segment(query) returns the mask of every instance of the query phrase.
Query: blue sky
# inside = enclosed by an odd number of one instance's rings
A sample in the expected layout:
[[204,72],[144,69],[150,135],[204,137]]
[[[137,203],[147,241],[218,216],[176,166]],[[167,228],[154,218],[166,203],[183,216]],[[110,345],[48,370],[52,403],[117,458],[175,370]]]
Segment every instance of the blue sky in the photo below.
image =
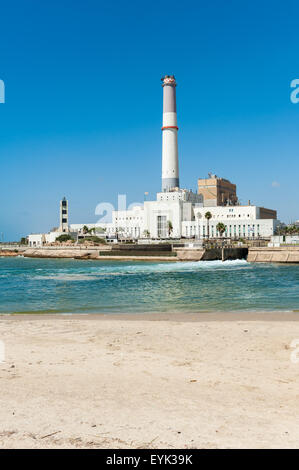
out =
[[242,1],[238,0],[173,2],[69,0],[71,1],[15,1],[1,3],[0,56],[0,79],[4,80],[6,88],[6,103],[0,105],[0,231],[6,240],[16,240],[30,232],[47,231],[58,224],[58,204],[63,195],[69,199],[71,223],[96,222],[95,206],[104,200],[116,204],[118,193],[127,193],[128,202],[141,201],[146,190],[153,198],[161,183],[161,147],[162,93],[160,79],[163,74],[175,74],[178,84],[177,90],[180,173],[181,186],[196,189],[196,180],[211,171],[237,184],[239,197],[244,204],[248,201],[278,210],[279,219],[288,222],[299,218],[298,176],[299,172],[299,105],[290,102],[290,82],[299,77],[298,33],[299,7],[296,1]]

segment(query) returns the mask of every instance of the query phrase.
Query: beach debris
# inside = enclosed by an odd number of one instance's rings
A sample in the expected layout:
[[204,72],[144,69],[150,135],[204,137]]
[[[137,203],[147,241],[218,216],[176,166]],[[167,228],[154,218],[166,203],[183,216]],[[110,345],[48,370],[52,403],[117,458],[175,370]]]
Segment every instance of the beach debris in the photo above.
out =
[[60,430],[55,432],[54,432],[41,437],[40,439],[44,439],[52,436],[57,434],[61,432]]
[[191,379],[190,382],[191,383],[197,382],[197,380],[195,379]]
[[17,431],[15,430],[11,431],[6,431],[0,432],[0,437],[10,437],[12,435],[17,433]]
[[248,329],[245,329],[244,332],[248,332]]
[[151,442],[144,443],[136,448],[138,449],[142,449],[149,448],[159,436],[157,436],[150,441]]
[[11,365],[10,369],[11,368],[15,368],[15,365]]

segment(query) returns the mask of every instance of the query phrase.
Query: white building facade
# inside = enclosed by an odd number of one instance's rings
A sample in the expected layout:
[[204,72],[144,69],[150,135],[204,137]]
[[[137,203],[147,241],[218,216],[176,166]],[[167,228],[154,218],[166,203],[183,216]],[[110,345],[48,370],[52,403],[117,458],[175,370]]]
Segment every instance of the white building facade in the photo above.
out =
[[[254,206],[222,206],[195,208],[193,221],[183,222],[182,235],[187,238],[207,238],[208,234],[210,238],[217,238],[221,236],[217,228],[218,223],[222,223],[225,227],[224,237],[231,238],[267,238],[273,235],[277,227],[281,223],[276,219],[266,219],[260,217],[261,208]],[[209,211],[212,217],[208,221],[205,215]]]
[[[113,211],[111,223],[92,225],[96,227],[100,226],[104,230],[107,237],[117,237],[121,239],[137,240],[141,238],[164,239],[196,238],[198,239],[217,238],[221,236],[217,228],[218,223],[224,224],[225,230],[222,236],[228,238],[267,238],[272,236],[280,222],[276,219],[267,219],[259,217],[261,208],[254,206],[225,206],[205,207],[201,195],[185,190],[177,189],[172,191],[157,194],[157,201],[145,201],[143,206],[136,206],[129,210]],[[70,226],[72,230],[82,228],[83,224]],[[208,211],[211,215],[209,222],[205,216]]]
[[55,231],[55,232],[32,234],[28,235],[28,245],[31,247],[39,247],[48,244],[56,242],[56,238],[65,233],[60,231]]

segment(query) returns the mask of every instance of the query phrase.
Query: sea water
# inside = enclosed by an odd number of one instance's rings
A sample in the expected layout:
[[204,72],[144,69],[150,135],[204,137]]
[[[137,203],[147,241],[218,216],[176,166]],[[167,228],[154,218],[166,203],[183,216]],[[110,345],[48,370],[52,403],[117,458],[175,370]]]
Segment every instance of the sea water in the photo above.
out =
[[299,310],[299,265],[285,264],[251,264],[244,260],[193,262],[93,261],[66,259],[3,258],[0,261],[0,313],[38,312],[43,313],[126,313],[175,312],[180,313],[227,311],[290,311]]

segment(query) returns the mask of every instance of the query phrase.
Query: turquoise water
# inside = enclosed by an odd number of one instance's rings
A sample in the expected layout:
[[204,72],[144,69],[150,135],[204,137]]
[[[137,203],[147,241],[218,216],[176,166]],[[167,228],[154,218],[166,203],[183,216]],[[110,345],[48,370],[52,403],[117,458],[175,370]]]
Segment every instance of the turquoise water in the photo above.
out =
[[164,263],[142,262],[84,261],[68,259],[34,259],[17,257],[19,258],[0,258],[0,313],[27,312],[80,313],[179,312],[224,311],[236,311],[299,310],[299,265],[250,264],[243,260],[202,262],[168,262]]

